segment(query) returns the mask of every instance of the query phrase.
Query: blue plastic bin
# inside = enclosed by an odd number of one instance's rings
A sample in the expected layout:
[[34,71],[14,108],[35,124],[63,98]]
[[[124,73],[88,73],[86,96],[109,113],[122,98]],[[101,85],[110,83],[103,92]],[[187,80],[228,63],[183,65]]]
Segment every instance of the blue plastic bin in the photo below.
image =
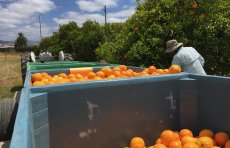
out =
[[[212,129],[214,132],[221,131],[226,131],[230,133],[230,118],[229,114],[230,110],[230,78],[213,76],[203,76],[187,74],[180,74],[160,76],[137,77],[129,79],[120,79],[96,81],[37,87],[25,87],[22,91],[19,107],[10,148],[88,148],[92,147],[101,148],[120,148],[128,146],[131,138],[135,136],[143,137],[147,146],[152,145],[163,129],[179,130],[185,128],[189,128],[195,133],[204,128]],[[29,82],[31,74],[27,73],[26,81]]]

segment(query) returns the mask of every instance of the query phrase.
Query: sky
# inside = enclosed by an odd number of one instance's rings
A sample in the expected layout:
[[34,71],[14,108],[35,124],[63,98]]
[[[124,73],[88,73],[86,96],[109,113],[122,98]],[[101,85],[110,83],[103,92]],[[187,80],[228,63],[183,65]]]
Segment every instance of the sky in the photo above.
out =
[[0,40],[9,41],[15,41],[17,37],[19,32],[22,32],[28,40],[36,41],[40,41],[40,31],[39,14],[40,16],[41,24],[42,38],[52,35],[52,33],[58,30],[59,25],[65,24],[71,21],[75,21],[81,27],[84,22],[89,19],[94,20],[103,25],[105,21],[104,12],[104,7],[106,4],[107,12],[107,22],[122,22],[126,21],[128,17],[134,14],[135,8],[137,5],[135,0],[0,0]]

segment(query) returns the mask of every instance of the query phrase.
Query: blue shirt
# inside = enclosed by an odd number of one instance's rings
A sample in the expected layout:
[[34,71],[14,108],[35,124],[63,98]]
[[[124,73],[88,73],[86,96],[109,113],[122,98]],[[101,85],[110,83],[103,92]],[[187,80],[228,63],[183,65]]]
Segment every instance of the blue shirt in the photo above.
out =
[[174,64],[179,65],[182,69],[183,72],[193,73],[195,74],[206,75],[206,73],[203,68],[203,66],[205,62],[203,57],[192,47],[181,47],[177,53],[173,58],[172,64]]

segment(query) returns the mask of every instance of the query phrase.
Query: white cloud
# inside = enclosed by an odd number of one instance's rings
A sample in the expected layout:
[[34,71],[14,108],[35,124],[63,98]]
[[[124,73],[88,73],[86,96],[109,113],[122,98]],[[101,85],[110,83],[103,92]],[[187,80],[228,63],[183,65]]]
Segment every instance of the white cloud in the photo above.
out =
[[[39,29],[38,31],[36,30],[40,27],[34,22],[38,22],[38,14],[41,13],[45,13],[49,11],[54,8],[55,8],[55,4],[50,0],[17,0],[19,1],[11,0],[6,2],[13,2],[8,4],[0,10],[0,33],[4,35],[5,36],[0,36],[0,39],[11,40],[15,40],[17,36],[18,32],[23,32],[26,36],[27,34],[30,39],[38,39]],[[44,35],[45,35],[49,34],[49,30],[47,26],[43,24],[43,29]]]
[[[62,15],[60,18],[56,17],[53,20],[58,24],[66,24],[70,21],[74,21],[77,22],[78,26],[80,26],[81,27],[83,23],[87,20],[94,20],[103,25],[105,20],[104,15],[103,15],[96,13],[80,13],[72,11],[69,11]],[[107,14],[107,22],[111,22],[109,23],[116,22],[122,22],[126,21],[126,19],[130,16],[134,14],[134,11],[135,7],[130,7],[130,8],[119,11],[118,12],[110,13]]]
[[[38,23],[34,23],[30,25],[20,25],[16,27],[11,29],[10,31],[6,29],[1,29],[1,34],[7,34],[7,36],[3,36],[2,35],[1,40],[7,40],[5,41],[9,40],[14,41],[17,37],[19,32],[22,32],[28,40],[32,40],[36,41],[40,39],[40,24]],[[50,36],[52,34],[52,30],[45,24],[42,24],[42,35],[43,37]]]
[[134,11],[135,7],[131,7],[127,9],[124,9],[120,11],[113,13],[108,13],[108,17],[113,17],[122,18],[126,18],[134,14],[135,13],[135,9]]
[[53,20],[58,24],[65,24],[69,22],[69,21],[73,21],[77,22],[78,26],[82,26],[83,23],[87,20],[94,20],[102,24],[104,20],[104,16],[99,14],[88,14],[80,13],[71,11],[69,12],[68,12],[63,15],[62,14],[62,18],[54,18]]
[[92,1],[86,0],[77,0],[76,3],[80,9],[81,10],[88,12],[95,12],[100,11],[105,8],[103,7],[106,5],[107,8],[116,7],[117,5],[117,0],[91,0]]
[[24,20],[29,20],[31,17],[37,13],[44,13],[49,11],[55,7],[55,5],[52,1],[48,0],[21,0],[7,5],[7,7],[0,10],[0,27],[2,27],[10,25],[12,27],[19,24],[22,24],[26,21]]

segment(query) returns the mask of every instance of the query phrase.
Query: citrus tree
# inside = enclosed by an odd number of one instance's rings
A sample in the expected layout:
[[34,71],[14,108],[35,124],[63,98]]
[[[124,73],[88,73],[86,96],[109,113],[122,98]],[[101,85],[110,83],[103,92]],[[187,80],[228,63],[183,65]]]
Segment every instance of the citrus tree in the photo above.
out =
[[112,63],[120,63],[138,66],[145,66],[154,65],[161,68],[168,67],[170,64],[172,59],[165,54],[166,47],[165,46],[166,41],[170,39],[176,39],[180,42],[184,42],[184,46],[192,46],[199,51],[206,60],[205,69],[208,74],[214,74],[223,75],[229,73],[230,61],[229,62],[230,52],[230,45],[229,41],[230,35],[230,1],[226,0],[199,0],[195,1],[191,0],[161,0],[153,1],[147,0],[143,3],[138,2],[137,0],[138,6],[134,15],[125,22],[121,32],[113,40],[105,42],[97,50],[98,57]]

